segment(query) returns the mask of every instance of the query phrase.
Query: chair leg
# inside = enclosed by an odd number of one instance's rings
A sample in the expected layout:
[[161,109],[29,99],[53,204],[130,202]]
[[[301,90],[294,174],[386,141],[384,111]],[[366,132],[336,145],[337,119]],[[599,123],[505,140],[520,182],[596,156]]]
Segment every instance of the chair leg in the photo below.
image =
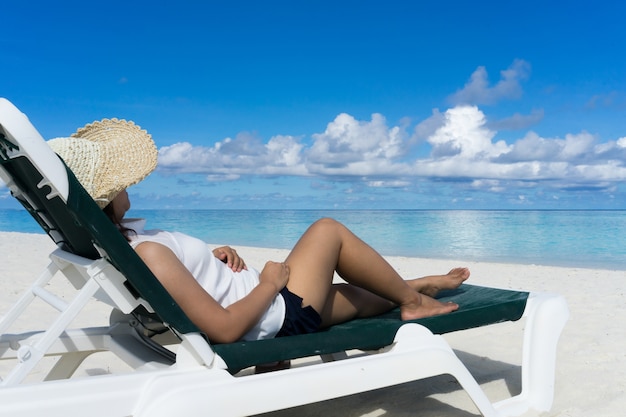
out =
[[434,335],[425,327],[415,324],[407,324],[398,329],[395,340],[397,346],[393,349],[398,350],[403,349],[410,350],[416,347],[423,349],[421,367],[422,377],[449,374],[455,378],[484,417],[500,417],[501,415],[495,408],[473,376],[442,337],[438,335]]
[[531,293],[525,314],[526,318],[526,329],[524,333],[522,368],[522,390],[519,395],[499,402],[494,405],[502,415],[513,416],[522,414],[530,409],[540,412],[549,411],[553,403],[555,378],[556,358],[558,340],[569,316],[569,311],[564,297],[555,295]]
[[20,383],[43,357],[51,346],[67,328],[74,319],[99,288],[98,284],[92,279],[87,282],[68,306],[57,318],[51,326],[43,333],[38,341],[32,345],[24,345],[20,346],[17,353],[18,363],[7,377],[0,382],[0,386],[8,386]]
[[79,351],[75,352],[70,352],[62,355],[43,380],[45,381],[50,381],[70,378],[85,359],[93,353],[89,351]]
[[0,335],[5,333],[30,305],[32,301],[36,299],[35,290],[37,288],[45,287],[47,283],[51,280],[54,275],[58,270],[55,264],[51,262],[30,287],[19,299],[8,312],[4,315],[0,321]]

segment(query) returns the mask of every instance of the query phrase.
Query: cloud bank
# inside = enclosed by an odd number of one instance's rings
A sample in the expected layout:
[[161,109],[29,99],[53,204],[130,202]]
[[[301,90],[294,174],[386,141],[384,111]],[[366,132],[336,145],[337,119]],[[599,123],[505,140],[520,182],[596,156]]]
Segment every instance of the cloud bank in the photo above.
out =
[[[297,176],[350,179],[371,187],[404,186],[420,178],[470,182],[496,192],[501,181],[532,182],[550,182],[554,187],[566,189],[573,186],[606,187],[626,179],[626,137],[611,141],[600,143],[597,137],[587,132],[569,133],[563,137],[545,138],[532,131],[513,141],[498,140],[494,125],[477,106],[460,104],[441,113],[435,110],[431,117],[419,123],[410,131],[409,126],[389,126],[384,116],[377,113],[372,115],[370,120],[358,120],[346,113],[340,114],[328,124],[324,132],[314,134],[309,138],[280,135],[274,136],[265,143],[259,138],[249,134],[241,134],[233,139],[227,138],[210,147],[194,146],[186,141],[160,148],[158,169],[163,173],[193,173],[205,175],[208,181],[235,179],[245,176]],[[510,91],[510,87],[502,87],[497,91]]]

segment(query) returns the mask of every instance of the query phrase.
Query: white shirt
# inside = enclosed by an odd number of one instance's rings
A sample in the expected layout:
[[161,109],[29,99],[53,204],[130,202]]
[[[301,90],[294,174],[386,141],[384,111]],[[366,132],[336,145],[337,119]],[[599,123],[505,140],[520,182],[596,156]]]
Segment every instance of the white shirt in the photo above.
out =
[[[225,308],[249,294],[259,283],[259,272],[252,268],[238,272],[234,272],[223,262],[215,257],[204,241],[178,232],[168,232],[160,230],[144,230],[145,220],[126,220],[123,225],[133,230],[138,234],[129,233],[130,244],[134,248],[141,243],[147,241],[159,243],[169,248],[190,272],[202,287],[206,291],[221,305]],[[271,338],[275,336],[282,326],[285,315],[285,304],[283,298],[279,293],[260,320],[250,331],[243,336],[241,340],[253,340]]]

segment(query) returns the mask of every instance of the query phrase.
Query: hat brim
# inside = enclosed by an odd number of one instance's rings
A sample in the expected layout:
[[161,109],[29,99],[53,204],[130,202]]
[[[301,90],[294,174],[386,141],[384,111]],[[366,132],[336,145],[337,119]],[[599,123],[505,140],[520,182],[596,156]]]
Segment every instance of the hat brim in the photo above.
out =
[[74,173],[84,187],[102,209],[109,204],[121,191],[141,181],[146,177],[156,168],[158,157],[158,152],[154,142],[149,134],[131,121],[115,119],[104,119],[89,124],[79,129],[69,138],[61,138],[50,141],[50,145],[64,160]]

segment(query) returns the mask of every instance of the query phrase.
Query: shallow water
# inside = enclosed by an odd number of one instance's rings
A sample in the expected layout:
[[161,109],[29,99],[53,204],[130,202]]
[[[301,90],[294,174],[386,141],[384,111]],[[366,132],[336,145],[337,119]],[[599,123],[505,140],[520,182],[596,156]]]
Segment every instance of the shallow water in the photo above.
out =
[[[290,248],[311,223],[322,217],[332,217],[341,221],[377,250],[386,255],[408,256],[494,262],[504,262],[612,269],[626,269],[626,211],[525,211],[367,210],[199,210],[180,211],[165,210],[133,210],[128,216],[148,218],[148,227],[182,231],[212,243],[281,248]],[[24,210],[0,210],[0,230],[39,233],[39,227]]]

